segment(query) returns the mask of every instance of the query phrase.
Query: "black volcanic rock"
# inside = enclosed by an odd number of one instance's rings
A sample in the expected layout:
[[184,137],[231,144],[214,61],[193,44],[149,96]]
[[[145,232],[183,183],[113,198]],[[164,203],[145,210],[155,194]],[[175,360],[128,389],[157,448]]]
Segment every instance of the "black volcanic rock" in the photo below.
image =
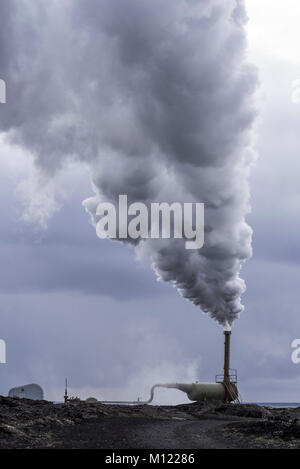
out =
[[56,404],[46,401],[34,401],[0,396],[0,448],[172,448],[238,448],[243,447],[256,448],[289,448],[300,447],[300,426],[298,420],[300,409],[275,409],[258,406],[254,404],[226,404],[218,402],[194,403],[175,406],[160,406],[138,405],[131,406],[109,405],[98,402],[72,401],[66,404]]

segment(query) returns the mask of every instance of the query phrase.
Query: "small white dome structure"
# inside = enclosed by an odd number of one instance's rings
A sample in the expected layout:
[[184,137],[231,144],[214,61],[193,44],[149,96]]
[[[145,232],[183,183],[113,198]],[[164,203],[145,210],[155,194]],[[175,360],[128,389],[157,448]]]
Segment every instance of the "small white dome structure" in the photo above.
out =
[[10,389],[8,396],[10,397],[25,398],[35,400],[43,400],[44,392],[43,394],[43,389],[37,384],[28,384]]
[[89,403],[97,403],[98,401],[98,399],[93,397],[90,397],[86,399],[86,402]]

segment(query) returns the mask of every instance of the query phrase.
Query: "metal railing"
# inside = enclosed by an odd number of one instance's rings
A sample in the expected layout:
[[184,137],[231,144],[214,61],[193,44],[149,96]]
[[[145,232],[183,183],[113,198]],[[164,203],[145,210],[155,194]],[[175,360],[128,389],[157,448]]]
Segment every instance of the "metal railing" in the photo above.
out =
[[[228,377],[230,382],[234,384],[237,384],[237,370],[235,369],[231,369],[230,367]],[[223,383],[225,379],[224,373],[222,374],[217,374],[215,377],[215,382],[218,383]]]

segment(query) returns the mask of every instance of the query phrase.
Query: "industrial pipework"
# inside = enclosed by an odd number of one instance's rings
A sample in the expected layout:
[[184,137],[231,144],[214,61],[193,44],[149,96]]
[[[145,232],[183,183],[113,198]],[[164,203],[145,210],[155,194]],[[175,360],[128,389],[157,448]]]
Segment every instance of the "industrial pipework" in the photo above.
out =
[[231,331],[224,331],[224,375],[216,375],[216,383],[203,383],[197,382],[189,384],[179,383],[156,384],[152,387],[149,400],[144,404],[152,402],[154,395],[154,389],[158,387],[171,388],[180,390],[186,393],[188,398],[193,401],[218,400],[228,402],[238,401],[237,376],[236,370],[230,369],[230,345]]
[[186,384],[184,383],[174,383],[156,384],[151,388],[149,401],[102,401],[102,403],[111,404],[138,405],[150,404],[153,400],[154,396],[154,390],[157,388],[168,388],[177,389],[186,393],[188,398],[192,401],[202,401],[211,400],[229,402],[239,401],[237,385],[237,371],[230,368],[230,345],[231,331],[224,331],[224,373],[221,375],[216,375],[216,383],[202,383],[198,382]]

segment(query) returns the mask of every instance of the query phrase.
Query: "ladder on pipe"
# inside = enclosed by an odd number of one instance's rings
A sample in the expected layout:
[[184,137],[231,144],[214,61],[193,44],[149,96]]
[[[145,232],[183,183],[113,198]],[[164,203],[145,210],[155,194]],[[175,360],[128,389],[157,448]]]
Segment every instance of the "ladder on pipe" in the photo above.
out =
[[233,402],[237,402],[237,403],[241,404],[241,400],[240,400],[238,392],[237,394],[236,394],[231,385],[231,383],[229,383],[223,382],[223,386],[224,385],[226,390],[231,398]]
[[229,380],[229,384],[227,383],[225,379],[224,374],[220,374],[216,375],[215,379],[216,383],[220,383],[224,385],[226,390],[231,398],[233,402],[236,402],[240,404],[242,400],[241,400],[239,392],[237,392],[237,396],[234,389],[229,385],[233,384],[237,385],[237,370],[235,369],[230,368],[229,371],[229,377],[228,375]]

